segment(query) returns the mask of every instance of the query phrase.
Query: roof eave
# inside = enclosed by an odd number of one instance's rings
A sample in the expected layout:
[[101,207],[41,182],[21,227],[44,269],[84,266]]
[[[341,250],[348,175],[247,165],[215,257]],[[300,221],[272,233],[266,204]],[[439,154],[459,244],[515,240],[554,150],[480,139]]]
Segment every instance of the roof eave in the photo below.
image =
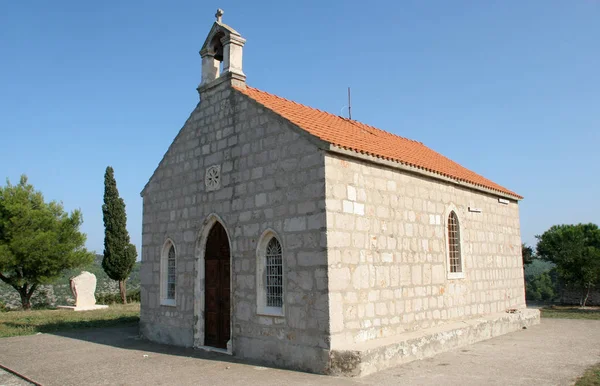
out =
[[500,191],[453,178],[437,173],[400,162],[386,159],[363,153],[355,152],[357,151],[342,148],[332,144],[326,149],[331,152],[359,159],[373,163],[386,166],[397,169],[447,182],[479,191],[499,197],[517,201],[522,200],[523,197],[516,195],[512,195],[506,192]]

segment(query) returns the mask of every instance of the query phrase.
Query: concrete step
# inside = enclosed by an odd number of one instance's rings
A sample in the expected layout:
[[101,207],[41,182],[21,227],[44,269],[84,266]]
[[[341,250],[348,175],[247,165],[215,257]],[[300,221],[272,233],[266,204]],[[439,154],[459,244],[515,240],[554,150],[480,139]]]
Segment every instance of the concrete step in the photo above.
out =
[[328,371],[329,375],[352,376],[362,376],[416,360],[433,356],[439,353],[447,351],[525,328],[540,323],[540,314],[538,309],[520,309],[513,312],[503,312],[457,322],[453,322],[426,329],[404,333],[394,337],[383,338],[360,343],[332,348],[330,354]]

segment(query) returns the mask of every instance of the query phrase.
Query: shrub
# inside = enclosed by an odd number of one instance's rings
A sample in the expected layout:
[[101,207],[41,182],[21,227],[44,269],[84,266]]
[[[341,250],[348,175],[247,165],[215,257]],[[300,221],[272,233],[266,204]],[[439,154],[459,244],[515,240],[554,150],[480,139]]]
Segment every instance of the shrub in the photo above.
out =
[[[122,304],[122,300],[120,294],[121,293],[102,293],[96,295],[96,300],[97,304]],[[131,291],[127,293],[127,302],[140,302],[140,290],[136,289]]]
[[45,286],[44,288],[40,288],[31,301],[32,307],[34,309],[47,309],[52,308],[53,304],[55,303],[55,299],[52,287]]
[[532,279],[526,283],[526,297],[528,300],[539,301],[546,301],[546,302],[554,300],[556,296],[555,289],[555,283],[549,273],[545,272],[536,276]]
[[8,312],[9,310],[9,309],[4,302],[0,300],[0,312]]
[[140,302],[141,300],[141,293],[140,289],[136,289],[138,290],[133,290],[127,293],[127,301],[130,302]]

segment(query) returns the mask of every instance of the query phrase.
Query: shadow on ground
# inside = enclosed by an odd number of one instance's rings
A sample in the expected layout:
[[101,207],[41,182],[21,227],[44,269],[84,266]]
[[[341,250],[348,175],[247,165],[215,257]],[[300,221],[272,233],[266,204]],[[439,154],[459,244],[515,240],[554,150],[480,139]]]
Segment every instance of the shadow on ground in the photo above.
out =
[[[260,366],[265,366],[265,364],[258,361],[247,360],[234,357],[230,355],[198,349],[156,343],[143,338],[139,333],[139,327],[137,322],[130,321],[126,325],[115,327],[81,329],[77,330],[67,330],[61,331],[53,330],[50,334],[67,338],[80,340],[103,345],[129,350],[134,350],[165,355],[179,356],[189,358],[194,358],[221,362]],[[86,322],[78,322],[83,327]],[[267,366],[271,368],[277,368],[272,366]]]

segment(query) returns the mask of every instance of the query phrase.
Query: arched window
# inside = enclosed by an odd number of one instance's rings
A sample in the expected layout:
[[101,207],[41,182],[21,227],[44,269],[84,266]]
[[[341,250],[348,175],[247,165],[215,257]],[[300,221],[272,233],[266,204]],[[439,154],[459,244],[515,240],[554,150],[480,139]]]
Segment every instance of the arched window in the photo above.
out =
[[175,300],[176,278],[176,259],[175,250],[173,245],[171,245],[168,252],[167,263],[167,294],[166,298]]
[[451,211],[449,215],[447,224],[448,230],[448,236],[449,270],[450,273],[462,273],[462,259],[461,255],[460,234],[460,228],[458,218],[455,212]]
[[266,265],[265,276],[266,298],[266,303],[267,307],[274,307],[281,308],[283,304],[283,280],[282,257],[282,249],[278,240],[274,236],[269,242],[266,249]]
[[161,288],[161,304],[175,306],[176,304],[176,287],[177,269],[176,252],[175,247],[171,240],[168,240],[165,244],[161,258],[160,286]]
[[257,313],[261,315],[280,316],[284,316],[284,301],[285,297],[284,290],[285,286],[283,262],[283,248],[281,243],[275,232],[271,230],[266,230],[261,237],[257,247],[256,271],[257,293]]

